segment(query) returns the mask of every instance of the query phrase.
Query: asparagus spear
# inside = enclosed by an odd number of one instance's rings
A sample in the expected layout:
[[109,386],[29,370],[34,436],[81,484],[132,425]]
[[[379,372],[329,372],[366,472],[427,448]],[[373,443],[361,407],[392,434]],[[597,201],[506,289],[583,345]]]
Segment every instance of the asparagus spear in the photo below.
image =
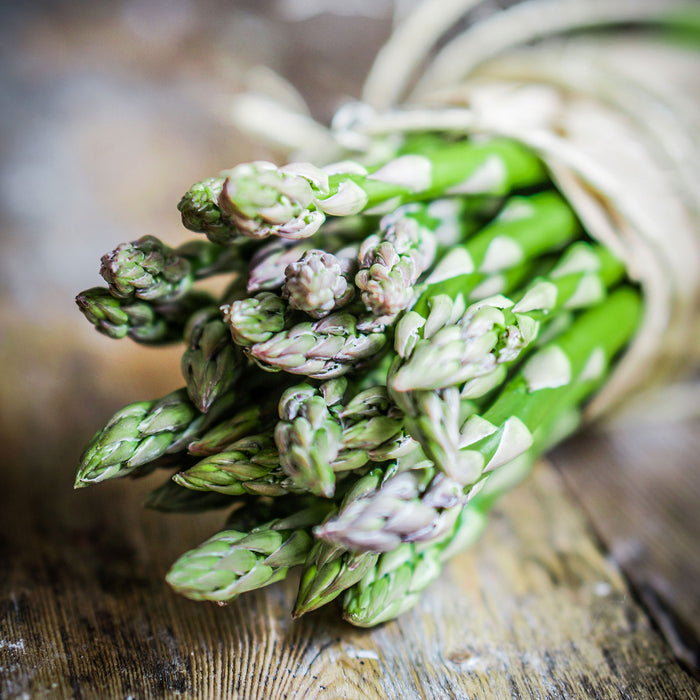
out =
[[516,269],[525,262],[564,246],[580,233],[579,225],[570,207],[556,192],[549,190],[528,197],[516,196],[509,198],[497,217],[466,242],[453,246],[439,262],[426,281],[426,286],[412,310],[423,316],[427,312],[430,299],[438,295],[446,295],[453,300],[461,295],[467,298],[472,290],[481,298],[503,292],[509,280],[503,276],[506,271]]
[[292,616],[296,619],[309,612],[325,605],[362,579],[374,566],[379,555],[372,552],[350,552],[340,547],[333,546],[323,542],[316,542],[309,553],[300,582],[299,589]]
[[169,301],[180,297],[191,289],[194,282],[190,263],[184,258],[174,254],[172,249],[153,236],[146,236],[130,243],[124,243],[102,257],[100,273],[107,283],[113,296],[120,298],[129,299],[134,297],[148,301],[158,300]]
[[[296,618],[329,602],[362,578],[376,562],[377,555],[369,552],[356,553],[348,552],[345,548],[319,541],[315,543],[309,553],[302,572],[296,601],[292,616]],[[375,469],[356,481],[346,494],[341,504],[341,508],[345,505],[376,489],[382,474],[381,470]]]
[[247,285],[247,289],[250,294],[262,291],[271,291],[281,288],[285,280],[285,273],[287,266],[300,260],[305,253],[313,248],[311,242],[307,240],[292,244],[280,239],[271,242],[257,250],[251,261]]
[[286,474],[280,467],[280,459],[271,436],[264,434],[247,436],[233,443],[224,451],[210,456],[184,471],[174,474],[173,481],[177,484],[188,489],[204,492],[211,491],[233,496],[245,494],[268,496],[286,495],[295,491]]
[[139,343],[155,345],[177,342],[182,339],[185,324],[192,313],[213,303],[213,298],[209,294],[193,291],[173,302],[159,304],[155,305],[145,301],[119,299],[111,295],[107,288],[93,287],[80,293],[76,298],[76,302],[81,311],[100,333],[119,340],[127,336]]
[[238,300],[221,307],[225,321],[228,325],[235,343],[243,347],[249,347],[266,341],[273,337],[279,332],[283,332],[287,307],[284,301],[274,293],[268,292],[260,292],[255,297]]
[[276,529],[276,521],[271,521],[246,533],[230,529],[218,533],[198,547],[182,555],[173,565],[166,576],[166,580],[175,591],[190,599],[222,602],[234,600],[241,593],[269,585],[286,577],[289,568],[303,563],[312,544],[311,536],[304,530]]
[[126,476],[139,466],[155,460],[163,455],[180,451],[204,427],[206,416],[198,411],[188,398],[186,390],[179,389],[158,400],[132,403],[119,410],[100,431],[95,434],[82,454],[75,484],[76,488],[114,478]]
[[[433,390],[462,385],[471,380],[480,379],[466,388],[468,396],[474,399],[476,386],[490,388],[491,383],[486,376],[501,377],[498,364],[516,361],[522,352],[539,334],[541,324],[551,321],[563,310],[584,308],[601,302],[608,287],[622,278],[623,266],[607,249],[580,241],[569,247],[548,277],[538,277],[512,300],[501,295],[484,299],[470,306],[456,322],[451,322],[455,315],[454,304],[447,298],[432,298],[430,310],[416,343],[402,348],[401,359],[393,365],[388,383],[392,393],[404,410],[411,411],[410,392],[418,390]],[[398,324],[405,324],[412,332],[421,321],[409,315]]]
[[273,334],[267,340],[253,344],[249,349],[250,357],[265,370],[272,371],[283,370],[292,374],[299,374],[318,379],[326,379],[340,376],[378,353],[385,346],[386,336],[380,332],[365,334],[358,329],[358,320],[352,313],[340,311],[314,322],[303,322]]
[[229,272],[237,268],[237,260],[228,254],[225,248],[203,241],[191,241],[174,250],[154,236],[147,235],[135,241],[122,244],[102,257],[100,273],[107,283],[111,294],[118,298],[131,300],[135,298],[147,301],[167,302],[176,300],[191,290],[195,280],[221,272]]
[[393,316],[407,307],[413,297],[413,288],[421,274],[432,265],[437,249],[437,242],[433,230],[440,223],[430,216],[430,204],[413,204],[402,207],[382,220],[379,233],[369,237],[362,244],[359,255],[361,267],[355,278],[355,283],[361,291],[362,300],[368,310],[376,317]]
[[[235,240],[240,234],[257,239],[273,236],[295,239],[306,238],[316,233],[324,222],[326,215],[349,216],[363,211],[392,210],[400,203],[434,198],[443,194],[502,195],[514,189],[540,184],[547,179],[541,164],[531,152],[515,142],[504,139],[494,138],[445,144],[443,148],[431,148],[422,153],[407,153],[370,172],[362,165],[348,161],[320,169],[308,163],[295,163],[279,168],[270,163],[260,162],[239,165],[228,171],[218,198],[214,196],[220,182],[206,194],[206,205],[199,205],[198,193],[203,188],[198,184],[183,199],[181,211],[204,210],[207,217],[189,216],[186,225],[194,230],[203,230],[211,237],[209,219],[219,226],[229,226],[225,234],[216,229],[217,242]],[[189,206],[189,202],[198,202],[196,207]]]
[[268,412],[272,406],[245,405],[232,416],[228,417],[191,441],[187,448],[190,455],[202,457],[216,454],[228,449],[232,444],[248,435],[259,433],[269,423]]
[[295,485],[328,498],[333,495],[335,484],[334,472],[329,465],[335,460],[340,449],[342,428],[333,420],[328,407],[341,399],[346,383],[342,378],[325,383],[329,391],[323,392],[308,384],[301,384],[287,390],[282,396],[279,407],[280,420],[275,429],[275,440],[279,453],[281,466]]
[[335,516],[314,530],[315,536],[331,544],[355,551],[389,552],[395,549],[404,541],[435,540],[451,527],[466,501],[462,486],[442,473],[436,473],[432,466],[398,473],[385,481],[374,492],[352,501]]
[[197,312],[190,318],[184,333],[186,346],[181,361],[182,374],[185,379],[188,393],[192,401],[202,413],[206,413],[214,402],[222,395],[230,390],[240,375],[246,363],[242,352],[231,343],[229,330],[221,317],[221,311],[215,307],[210,307]]
[[182,198],[178,205],[178,209],[181,213],[183,225],[188,229],[197,232],[203,232],[214,244],[229,245],[237,236],[237,232],[233,223],[224,213],[219,206],[218,202],[226,177],[220,177],[210,178],[194,184]]
[[347,305],[354,296],[354,288],[345,275],[341,261],[332,254],[316,248],[305,252],[300,260],[289,264],[286,269],[282,295],[288,302],[291,308],[305,312],[316,319],[324,317],[337,308]]

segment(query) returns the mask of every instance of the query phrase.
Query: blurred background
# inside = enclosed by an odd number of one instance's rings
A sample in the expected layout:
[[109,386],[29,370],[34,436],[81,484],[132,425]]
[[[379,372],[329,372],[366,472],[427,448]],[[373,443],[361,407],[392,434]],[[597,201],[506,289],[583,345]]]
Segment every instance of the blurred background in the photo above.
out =
[[31,463],[33,471],[47,466],[68,484],[82,444],[103,420],[124,402],[160,395],[180,385],[179,350],[156,350],[100,337],[82,317],[72,300],[80,290],[103,283],[98,274],[100,257],[120,243],[151,233],[175,245],[190,235],[182,228],[176,204],[192,183],[244,160],[269,156],[262,148],[248,141],[228,123],[229,97],[244,88],[246,72],[262,64],[281,74],[300,90],[317,119],[327,121],[341,102],[356,96],[376,50],[389,32],[393,4],[386,0],[344,2],[340,9],[330,0],[240,0],[236,2],[179,0],[47,1],[2,4],[0,20],[0,130],[3,148],[0,166],[0,354],[4,375],[0,387],[0,438],[13,463]]

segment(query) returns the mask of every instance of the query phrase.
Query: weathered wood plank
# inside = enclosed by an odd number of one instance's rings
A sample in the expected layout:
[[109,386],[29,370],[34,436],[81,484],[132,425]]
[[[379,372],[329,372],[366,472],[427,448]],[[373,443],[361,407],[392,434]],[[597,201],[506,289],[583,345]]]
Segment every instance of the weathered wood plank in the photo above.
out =
[[155,480],[115,483],[76,493],[70,491],[70,468],[64,464],[50,472],[44,466],[36,476],[15,472],[1,497],[2,579],[0,586],[0,694],[4,697],[159,697],[165,693],[185,697],[305,698],[572,697],[620,698],[693,697],[700,685],[682,670],[629,592],[616,567],[600,552],[579,509],[566,497],[559,477],[548,465],[539,467],[531,480],[504,499],[479,547],[457,558],[416,609],[399,620],[371,631],[357,630],[340,621],[333,607],[293,623],[289,617],[295,579],[250,595],[226,607],[189,602],[172,594],[161,580],[168,565],[180,552],[207,537],[219,525],[222,515],[168,516],[140,510],[139,501]]
[[594,435],[579,436],[560,448],[552,457],[575,496],[588,514],[598,536],[629,578],[635,591],[678,655],[693,667],[700,668],[700,551],[697,546],[700,532],[700,423],[697,419],[684,422],[647,424]]

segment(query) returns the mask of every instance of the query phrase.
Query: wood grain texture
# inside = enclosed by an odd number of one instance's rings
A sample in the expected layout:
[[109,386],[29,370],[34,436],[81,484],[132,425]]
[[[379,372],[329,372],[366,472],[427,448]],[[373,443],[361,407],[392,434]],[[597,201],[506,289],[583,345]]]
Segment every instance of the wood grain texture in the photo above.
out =
[[578,436],[551,456],[578,502],[582,505],[602,543],[626,574],[633,588],[679,657],[691,666],[700,669],[700,556],[697,551],[700,527],[700,423],[697,419],[684,422],[663,422],[592,435]]
[[456,558],[414,611],[375,630],[358,630],[342,622],[334,606],[293,623],[289,617],[296,578],[246,596],[226,607],[189,602],[170,592],[161,580],[171,560],[206,537],[221,523],[222,515],[167,516],[142,510],[139,502],[158,477],[113,483],[75,493],[70,490],[71,465],[43,465],[37,473],[15,472],[0,499],[1,546],[0,621],[0,697],[143,698],[169,696],[188,698],[504,698],[681,698],[700,693],[700,685],[674,661],[671,651],[629,591],[615,564],[601,552],[579,508],[567,496],[559,475],[547,464],[540,465],[530,480],[502,501],[484,538],[475,549]]

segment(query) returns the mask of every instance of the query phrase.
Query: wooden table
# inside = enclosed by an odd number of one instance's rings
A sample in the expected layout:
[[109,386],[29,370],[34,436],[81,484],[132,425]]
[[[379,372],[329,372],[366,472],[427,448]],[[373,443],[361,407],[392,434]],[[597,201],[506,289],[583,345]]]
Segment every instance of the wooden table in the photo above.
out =
[[[697,421],[576,438],[555,452],[550,463],[540,463],[531,478],[501,501],[483,538],[472,550],[457,557],[411,613],[373,630],[359,630],[341,621],[334,605],[294,623],[289,616],[297,578],[245,596],[226,607],[190,602],[173,594],[161,579],[177,554],[203,540],[221,524],[221,515],[165,515],[144,510],[139,503],[160,477],[110,483],[76,493],[70,489],[78,438],[62,433],[50,443],[15,434],[4,442],[12,445],[0,499],[0,698],[44,697],[109,698],[183,697],[298,698],[693,698],[699,694],[698,667],[700,558],[696,544],[700,529]],[[79,431],[107,407],[96,401],[72,412]]]

